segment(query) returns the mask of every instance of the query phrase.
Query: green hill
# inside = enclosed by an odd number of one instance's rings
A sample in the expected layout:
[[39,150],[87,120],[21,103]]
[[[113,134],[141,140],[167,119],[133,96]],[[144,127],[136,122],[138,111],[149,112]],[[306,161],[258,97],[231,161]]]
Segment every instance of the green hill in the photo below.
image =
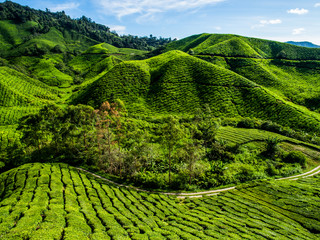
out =
[[226,60],[229,69],[255,82],[260,85],[264,86],[282,96],[288,100],[300,105],[305,106],[312,110],[317,110],[320,106],[318,102],[319,96],[319,73],[320,62],[318,61],[269,60],[234,58],[227,58]]
[[152,194],[112,185],[78,171],[64,164],[37,164],[28,164],[1,174],[0,179],[0,235],[2,239],[90,239],[267,239],[319,239],[320,228],[319,209],[319,177],[296,181],[273,182],[240,187],[236,190],[215,196],[196,199],[179,199],[161,194]]
[[[84,16],[78,19],[72,19],[66,15],[64,11],[54,13],[49,10],[45,11],[37,10],[9,1],[6,1],[0,4],[0,46],[5,47],[0,49],[0,55],[1,55],[13,46],[24,43],[33,38],[41,38],[54,28],[58,30],[63,36],[68,45],[68,48],[74,50],[87,44],[105,42],[121,48],[131,48],[143,50],[150,50],[163,45],[171,41],[171,38],[157,38],[152,36],[148,37],[139,37],[130,35],[126,36],[120,36],[113,32],[111,32],[109,27],[93,22],[92,20]],[[48,43],[42,43],[45,45]]]
[[58,99],[57,96],[57,91],[51,89],[46,85],[41,82],[34,79],[28,77],[23,74],[16,71],[7,67],[0,67],[0,84],[1,88],[0,97],[0,106],[8,107],[17,106],[24,106],[39,105],[43,104],[49,100],[53,101]]
[[241,57],[260,58],[275,59],[277,58],[295,60],[320,60],[320,49],[305,48],[285,43],[282,43],[273,41],[228,34],[208,34],[204,34],[196,35],[167,44],[164,51],[179,50],[186,52],[190,52],[194,54],[205,55],[212,55],[230,57]]
[[203,108],[207,103],[216,117],[235,117],[239,116],[256,117],[277,122],[282,125],[313,131],[318,128],[320,117],[316,114],[304,108],[286,101],[276,94],[229,70],[196,58],[179,51],[172,51],[147,60],[123,62],[117,65],[77,96],[73,103],[85,103],[96,107],[104,101],[119,98],[125,101],[130,111],[137,113],[172,113],[176,114],[187,113],[192,114],[198,108]]

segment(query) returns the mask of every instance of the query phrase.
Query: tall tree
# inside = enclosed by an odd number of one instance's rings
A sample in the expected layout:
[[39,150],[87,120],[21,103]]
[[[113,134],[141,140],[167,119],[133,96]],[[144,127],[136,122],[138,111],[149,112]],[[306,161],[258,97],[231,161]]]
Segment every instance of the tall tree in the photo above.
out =
[[183,134],[183,130],[180,125],[178,119],[172,116],[169,116],[165,125],[163,126],[162,131],[162,142],[167,151],[167,155],[169,162],[169,184],[171,184],[171,175],[172,159],[172,155],[177,146],[178,146],[179,142],[182,138]]

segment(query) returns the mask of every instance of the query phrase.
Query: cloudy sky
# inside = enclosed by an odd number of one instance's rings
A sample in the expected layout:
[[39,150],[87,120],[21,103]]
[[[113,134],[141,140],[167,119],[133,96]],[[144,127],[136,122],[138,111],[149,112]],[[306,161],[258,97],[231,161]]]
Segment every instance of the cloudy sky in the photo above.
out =
[[33,8],[45,10],[47,8],[54,12],[63,10],[69,15],[74,18],[78,18],[84,15],[90,18],[97,23],[107,25],[120,34],[129,34],[141,36],[147,36],[151,34],[155,36],[170,37],[180,39],[194,34],[205,33],[229,33],[253,37],[282,41],[310,41],[320,45],[320,0],[234,0],[76,0],[15,0],[18,4],[27,5]]

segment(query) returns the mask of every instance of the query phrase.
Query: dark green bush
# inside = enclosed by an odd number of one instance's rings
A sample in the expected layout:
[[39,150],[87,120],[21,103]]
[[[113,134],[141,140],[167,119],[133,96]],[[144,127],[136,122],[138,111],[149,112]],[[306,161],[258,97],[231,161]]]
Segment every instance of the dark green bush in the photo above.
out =
[[298,151],[292,151],[290,152],[285,156],[283,160],[285,161],[283,162],[290,163],[298,163],[303,167],[305,168],[306,166],[306,162],[307,158],[306,157],[302,152]]
[[163,176],[149,171],[144,171],[146,172],[139,172],[134,175],[133,179],[138,185],[142,185],[145,187],[149,188],[153,188],[157,189],[158,188],[162,188],[166,186],[166,182],[164,177]]

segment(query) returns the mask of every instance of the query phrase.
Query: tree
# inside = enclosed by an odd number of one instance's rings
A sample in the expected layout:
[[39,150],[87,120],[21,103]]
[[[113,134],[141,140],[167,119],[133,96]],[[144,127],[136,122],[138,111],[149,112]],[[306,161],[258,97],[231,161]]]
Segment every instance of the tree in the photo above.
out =
[[264,154],[266,157],[270,157],[273,158],[279,149],[279,148],[278,144],[282,142],[282,140],[276,137],[272,138],[268,138],[266,141],[267,144],[266,149],[264,153]]
[[187,163],[187,166],[189,174],[189,185],[191,185],[191,181],[195,174],[195,167],[197,162],[204,156],[204,152],[200,141],[196,139],[192,138],[192,135],[191,138],[189,138],[186,140],[182,146],[181,151],[183,160]]
[[83,105],[73,106],[68,106],[65,110],[55,105],[49,105],[40,110],[38,114],[28,116],[22,119],[18,128],[22,133],[21,141],[31,158],[31,161],[53,161],[62,160],[67,162],[80,163],[85,163],[92,160],[92,154],[94,154],[94,146],[89,147],[89,143],[94,145],[96,141],[94,140],[95,134],[95,116],[94,109],[88,106]]
[[108,100],[101,104],[100,108],[95,111],[97,118],[96,126],[97,132],[97,140],[99,151],[99,161],[100,167],[104,168],[113,173],[121,173],[123,163],[123,159],[120,146],[120,142],[123,138],[122,123],[121,117],[125,114],[125,108],[124,104],[121,100],[117,100],[113,103],[109,103]]
[[171,175],[172,159],[172,155],[182,137],[183,131],[180,126],[179,122],[175,117],[171,116],[169,116],[165,125],[163,126],[162,131],[162,139],[161,139],[164,146],[167,151],[167,155],[169,162],[169,184],[171,184]]

